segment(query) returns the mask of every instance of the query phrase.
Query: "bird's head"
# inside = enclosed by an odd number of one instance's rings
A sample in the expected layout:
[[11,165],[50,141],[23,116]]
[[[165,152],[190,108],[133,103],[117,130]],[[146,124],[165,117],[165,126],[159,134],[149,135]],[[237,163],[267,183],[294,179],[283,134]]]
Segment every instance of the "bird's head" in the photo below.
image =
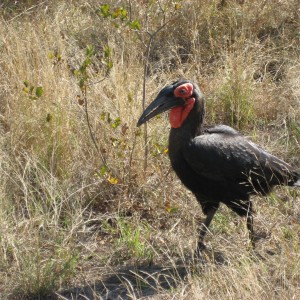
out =
[[141,125],[160,113],[170,110],[169,118],[171,127],[175,128],[179,128],[183,123],[193,108],[197,99],[200,97],[201,93],[197,85],[187,80],[181,80],[177,81],[161,90],[155,99],[145,110],[138,121],[137,126]]

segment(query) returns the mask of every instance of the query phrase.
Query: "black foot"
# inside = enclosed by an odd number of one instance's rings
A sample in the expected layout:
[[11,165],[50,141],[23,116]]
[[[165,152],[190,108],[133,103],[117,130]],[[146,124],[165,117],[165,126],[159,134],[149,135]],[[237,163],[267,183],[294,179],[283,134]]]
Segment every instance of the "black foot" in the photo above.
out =
[[196,252],[199,254],[205,250],[206,250],[206,247],[204,243],[202,242],[198,242]]
[[197,247],[195,251],[195,255],[194,257],[197,263],[201,265],[206,263],[206,255],[205,251],[206,247],[204,243],[200,243],[200,241],[197,245]]

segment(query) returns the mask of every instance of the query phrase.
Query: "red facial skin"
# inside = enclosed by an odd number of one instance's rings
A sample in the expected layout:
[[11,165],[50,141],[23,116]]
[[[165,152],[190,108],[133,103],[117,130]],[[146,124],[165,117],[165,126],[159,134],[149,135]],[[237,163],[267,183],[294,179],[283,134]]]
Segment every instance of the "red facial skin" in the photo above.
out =
[[192,109],[194,105],[196,99],[190,96],[193,94],[193,85],[190,83],[186,83],[177,87],[174,91],[174,96],[186,99],[185,104],[184,106],[180,107],[176,107],[170,110],[169,119],[172,128],[177,128],[181,127],[182,124]]

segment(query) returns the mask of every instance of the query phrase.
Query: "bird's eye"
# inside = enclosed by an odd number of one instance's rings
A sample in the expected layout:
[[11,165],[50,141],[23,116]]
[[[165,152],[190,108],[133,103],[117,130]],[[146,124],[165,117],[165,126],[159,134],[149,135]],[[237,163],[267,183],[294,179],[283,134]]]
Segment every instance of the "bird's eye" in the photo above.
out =
[[193,86],[190,82],[182,84],[181,85],[174,89],[174,95],[175,97],[186,98],[190,97],[193,93]]

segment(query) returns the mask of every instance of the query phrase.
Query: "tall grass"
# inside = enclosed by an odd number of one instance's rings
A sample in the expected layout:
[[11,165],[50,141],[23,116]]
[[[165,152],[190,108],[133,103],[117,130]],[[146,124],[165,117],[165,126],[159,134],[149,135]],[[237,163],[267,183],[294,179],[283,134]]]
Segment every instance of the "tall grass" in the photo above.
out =
[[[256,230],[264,237],[258,243],[256,252],[247,252],[247,235],[244,224],[224,207],[219,214],[208,237],[209,248],[203,264],[193,259],[197,230],[203,214],[192,195],[184,189],[170,169],[167,153],[169,129],[165,114],[148,125],[148,166],[146,172],[142,172],[145,146],[142,131],[135,126],[142,109],[143,80],[149,36],[164,24],[168,23],[154,38],[150,47],[149,66],[146,76],[146,102],[150,102],[162,87],[180,77],[189,78],[198,82],[206,95],[207,123],[224,123],[241,130],[267,149],[296,165],[300,166],[299,103],[300,96],[299,79],[299,6],[297,1],[117,1],[107,1],[111,15],[105,16],[98,1],[88,0],[58,1],[5,1],[0,4],[0,221],[0,292],[4,299],[58,297],[96,299],[106,295],[128,295],[122,298],[154,297],[161,299],[275,298],[290,299],[299,297],[299,190],[277,189],[277,197],[253,200],[257,210],[255,221]],[[85,90],[80,82],[84,61],[91,46],[94,50],[86,69]],[[129,16],[123,20],[118,14],[124,8]],[[127,271],[132,275],[129,279],[121,273]],[[119,290],[113,282],[118,279]]]

